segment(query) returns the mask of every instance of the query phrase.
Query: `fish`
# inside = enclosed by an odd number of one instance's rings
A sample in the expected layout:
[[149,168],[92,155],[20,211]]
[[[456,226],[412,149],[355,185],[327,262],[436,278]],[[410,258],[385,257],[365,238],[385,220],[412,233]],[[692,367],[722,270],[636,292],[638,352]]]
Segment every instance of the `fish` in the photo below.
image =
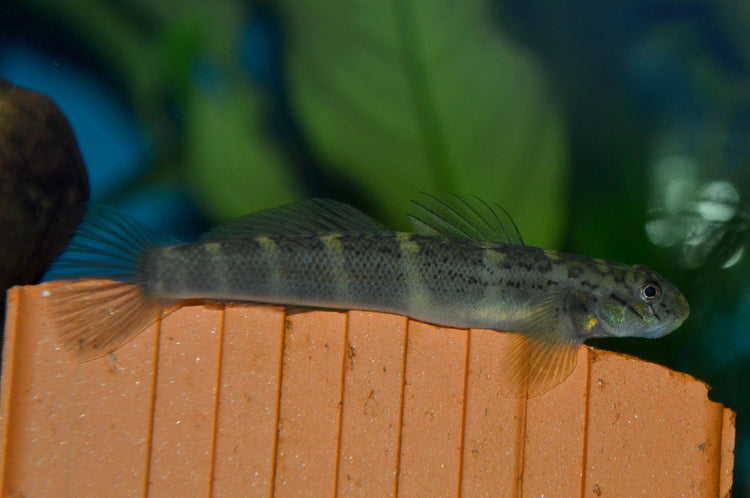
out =
[[70,246],[50,270],[51,279],[68,281],[48,296],[52,301],[49,308],[64,346],[75,351],[81,362],[111,353],[157,320],[163,313],[189,300],[281,304],[296,309],[362,310],[397,314],[445,327],[485,329],[511,333],[508,344],[496,360],[508,396],[533,396],[547,392],[564,381],[574,371],[578,347],[587,339],[606,337],[659,338],[677,329],[689,315],[689,304],[678,288],[645,266],[624,264],[525,245],[517,225],[505,210],[473,196],[450,194],[424,194],[412,203],[413,233],[395,232],[352,206],[328,199],[308,199],[253,213],[213,228],[196,242],[183,243],[106,207],[90,207]]

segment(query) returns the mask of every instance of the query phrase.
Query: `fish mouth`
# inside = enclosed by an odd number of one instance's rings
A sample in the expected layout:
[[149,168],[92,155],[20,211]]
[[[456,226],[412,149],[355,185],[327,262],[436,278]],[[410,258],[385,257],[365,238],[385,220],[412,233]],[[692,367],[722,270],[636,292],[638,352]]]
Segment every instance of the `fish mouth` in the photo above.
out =
[[688,317],[690,313],[690,307],[688,302],[685,297],[681,295],[681,304],[683,307],[682,312],[682,316],[683,318],[681,319],[680,324],[682,324]]
[[678,308],[678,312],[676,313],[674,321],[664,324],[648,333],[645,337],[652,338],[660,338],[669,334],[680,327],[685,322],[689,315],[690,311],[689,305],[684,297],[680,296]]
[[690,315],[690,307],[688,302],[686,298],[679,292],[677,302],[678,300],[678,312],[676,315],[678,318],[675,323],[675,328],[679,327]]
[[654,339],[664,337],[680,327],[685,320],[684,317],[683,319],[677,320],[671,323],[662,326],[653,330],[644,337]]

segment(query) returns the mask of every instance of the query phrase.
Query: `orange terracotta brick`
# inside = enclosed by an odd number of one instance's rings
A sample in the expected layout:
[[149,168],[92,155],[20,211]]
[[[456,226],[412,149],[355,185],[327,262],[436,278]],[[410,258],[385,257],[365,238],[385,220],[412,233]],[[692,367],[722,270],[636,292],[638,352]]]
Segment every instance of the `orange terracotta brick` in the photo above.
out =
[[462,493],[467,496],[496,496],[500,493],[510,496],[518,496],[521,482],[517,477],[523,473],[526,400],[504,397],[499,394],[501,387],[497,385],[498,369],[503,367],[494,361],[496,353],[504,347],[504,335],[488,330],[473,330],[470,337],[467,379],[464,431],[462,445],[463,452],[462,471]]
[[59,350],[53,327],[46,317],[46,294],[55,292],[57,283],[11,289],[9,293],[0,402],[0,486],[3,496],[231,496],[308,495],[413,496],[598,496],[646,495],[655,496],[727,496],[733,483],[734,413],[707,398],[707,386],[689,376],[622,355],[581,347],[574,374],[555,390],[527,400],[501,397],[499,354],[509,335],[492,331],[442,328],[383,313],[317,311],[287,315],[282,307],[232,304],[189,305],[167,316],[109,356],[80,364],[68,351]]
[[[269,306],[235,305],[227,307],[224,316],[224,327],[221,358],[220,382],[218,386],[218,403],[216,415],[216,439],[214,447],[214,470],[212,490],[216,496],[229,496],[239,487],[267,497],[273,489],[276,455],[276,446],[284,323],[283,309]],[[237,437],[251,433],[253,437]]]
[[466,330],[439,328],[419,322],[410,321],[408,326],[399,473],[398,491],[405,496],[438,496],[444,494],[451,496],[457,494],[460,488],[461,461],[467,344],[468,334]]
[[342,413],[337,490],[342,494],[354,494],[362,496],[386,496],[395,494],[397,490],[400,455],[402,412],[404,384],[404,363],[408,322],[405,317],[367,312],[355,311],[349,313],[346,348],[344,362],[344,391],[345,395]]
[[337,457],[342,403],[342,376],[345,351],[346,315],[342,313],[316,311],[288,317],[284,333],[284,347],[282,371],[274,492],[284,496],[296,494],[303,489],[312,496],[331,496],[336,488]]
[[214,461],[215,418],[219,377],[223,306],[184,306],[160,321],[158,366],[156,374],[149,471],[149,492],[157,496],[207,496],[211,487],[212,466]]

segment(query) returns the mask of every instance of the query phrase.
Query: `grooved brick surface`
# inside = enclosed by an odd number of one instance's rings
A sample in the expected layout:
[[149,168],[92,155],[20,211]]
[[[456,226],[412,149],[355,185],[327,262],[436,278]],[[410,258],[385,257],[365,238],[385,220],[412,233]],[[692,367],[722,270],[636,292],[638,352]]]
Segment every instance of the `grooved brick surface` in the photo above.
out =
[[442,328],[387,314],[353,311],[347,313],[316,311],[287,315],[282,307],[232,304],[191,305],[180,308],[107,357],[80,364],[58,345],[53,328],[47,319],[42,291],[54,293],[56,283],[12,289],[9,293],[2,378],[0,484],[3,496],[289,496],[293,495],[426,496],[727,496],[733,483],[734,413],[707,398],[707,386],[691,377],[623,355],[581,347],[574,374],[555,390],[527,400],[499,397],[497,355],[508,335],[492,331]]

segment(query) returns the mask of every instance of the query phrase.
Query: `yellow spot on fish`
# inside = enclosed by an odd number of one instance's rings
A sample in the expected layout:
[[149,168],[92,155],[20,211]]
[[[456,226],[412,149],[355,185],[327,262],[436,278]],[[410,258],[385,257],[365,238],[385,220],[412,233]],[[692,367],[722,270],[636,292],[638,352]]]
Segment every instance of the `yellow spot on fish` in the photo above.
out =
[[204,250],[212,254],[217,255],[221,254],[222,243],[218,242],[214,242],[212,243],[207,243],[203,245]]
[[338,254],[343,254],[343,247],[340,240],[343,234],[330,234],[328,235],[320,236],[320,239],[328,250],[334,251]]
[[396,236],[397,241],[398,240],[402,254],[407,255],[413,255],[418,254],[420,249],[419,244],[412,239],[411,234],[398,232]]
[[591,331],[598,324],[598,320],[595,316],[591,315],[583,325],[586,331]]
[[487,267],[493,267],[499,264],[505,259],[505,255],[498,251],[490,249],[485,249],[483,252],[483,264]]
[[602,262],[602,263],[597,262],[596,266],[597,270],[603,273],[607,273],[611,271],[611,267],[607,265]]
[[549,259],[553,261],[558,261],[561,259],[559,253],[559,252],[552,250],[544,250],[544,255]]
[[256,240],[266,251],[271,252],[277,252],[278,248],[275,242],[267,236],[256,237]]

